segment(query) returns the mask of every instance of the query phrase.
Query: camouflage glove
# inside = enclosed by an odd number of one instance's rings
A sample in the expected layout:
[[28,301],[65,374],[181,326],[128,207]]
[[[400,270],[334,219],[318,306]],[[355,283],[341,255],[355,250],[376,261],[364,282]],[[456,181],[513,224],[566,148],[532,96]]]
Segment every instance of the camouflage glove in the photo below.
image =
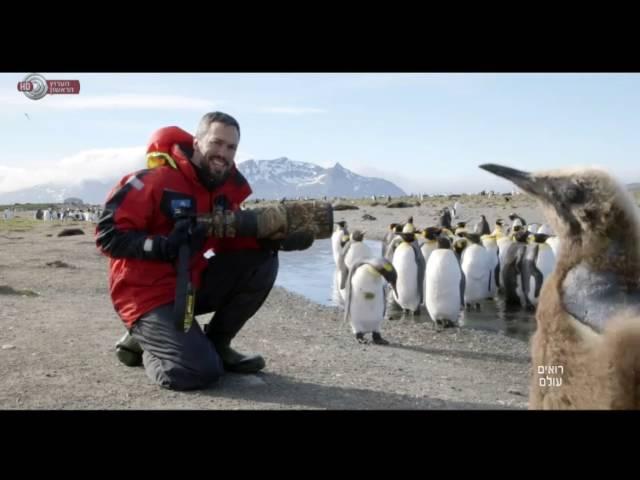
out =
[[218,238],[231,238],[237,236],[271,240],[282,240],[285,247],[296,249],[301,246],[309,246],[315,238],[330,238],[333,226],[333,215],[331,205],[325,202],[290,202],[279,204],[275,206],[244,210],[234,212],[217,207],[212,214],[199,216],[198,221],[208,225],[208,234]]

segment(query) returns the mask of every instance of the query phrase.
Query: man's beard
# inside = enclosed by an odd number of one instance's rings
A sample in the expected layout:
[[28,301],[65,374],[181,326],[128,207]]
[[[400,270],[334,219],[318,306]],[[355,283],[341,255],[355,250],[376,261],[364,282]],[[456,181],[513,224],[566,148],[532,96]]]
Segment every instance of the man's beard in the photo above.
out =
[[211,191],[218,187],[224,183],[231,173],[231,169],[230,167],[222,171],[212,171],[206,160],[203,166],[198,166],[194,164],[195,169],[198,177],[200,181],[207,189]]

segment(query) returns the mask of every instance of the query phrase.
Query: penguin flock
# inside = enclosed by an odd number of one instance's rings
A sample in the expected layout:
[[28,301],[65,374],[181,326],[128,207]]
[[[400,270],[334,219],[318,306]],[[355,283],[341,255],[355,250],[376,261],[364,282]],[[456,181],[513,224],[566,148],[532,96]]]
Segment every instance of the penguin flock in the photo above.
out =
[[[530,173],[495,164],[484,164],[480,168],[510,181],[539,202],[558,239],[550,245],[551,251],[541,248],[544,236],[535,240],[538,247],[537,257],[545,259],[555,257],[555,266],[548,274],[542,287],[533,289],[533,296],[537,302],[536,329],[531,341],[531,371],[529,409],[639,409],[640,402],[640,218],[636,202],[626,189],[606,171],[595,169],[558,170]],[[548,271],[539,270],[544,277]],[[548,235],[543,229],[539,235]]]
[[511,225],[498,218],[492,231],[484,214],[472,228],[467,220],[453,223],[463,208],[457,201],[454,209],[445,208],[440,211],[440,224],[417,229],[411,216],[404,222],[391,222],[378,252],[374,252],[364,241],[365,232],[358,230],[350,231],[345,221],[337,222],[331,241],[336,266],[334,281],[345,313],[344,317],[359,342],[368,342],[363,336],[371,332],[374,343],[384,344],[381,334],[382,322],[394,313],[401,312],[406,315],[418,315],[425,311],[437,327],[445,328],[459,325],[461,312],[480,309],[483,302],[501,295],[509,307],[535,310],[542,287],[555,265],[554,248],[546,242],[555,237],[549,225],[527,224],[525,220],[514,212],[510,217]]
[[542,208],[547,223],[529,223],[514,211],[505,219],[497,219],[492,227],[483,214],[475,225],[460,220],[461,205],[440,210],[439,224],[417,229],[411,216],[407,221],[390,224],[379,251],[374,253],[363,243],[364,231],[349,232],[345,222],[339,222],[332,240],[337,277],[344,302],[344,317],[358,341],[368,343],[364,336],[371,332],[373,344],[388,344],[381,334],[381,327],[389,311],[399,309],[411,316],[424,308],[435,325],[454,326],[464,311],[482,308],[483,301],[501,296],[507,307],[535,311],[536,328],[531,340],[531,365],[529,395],[529,409],[640,409],[640,212],[635,200],[623,185],[606,171],[595,169],[565,169],[531,173],[495,164],[484,164],[479,168],[515,183],[520,191],[536,199]]

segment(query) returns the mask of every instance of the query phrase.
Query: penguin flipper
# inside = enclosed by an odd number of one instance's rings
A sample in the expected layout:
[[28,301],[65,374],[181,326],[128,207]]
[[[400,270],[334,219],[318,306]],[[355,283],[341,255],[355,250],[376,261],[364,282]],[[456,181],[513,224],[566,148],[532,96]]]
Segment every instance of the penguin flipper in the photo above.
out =
[[492,283],[494,281],[493,277],[495,273],[495,271],[491,269],[489,271],[489,279],[487,287],[487,293],[488,295],[491,291]]
[[389,244],[387,248],[387,250],[384,256],[389,262],[392,262],[394,253],[397,246],[402,240],[401,238],[394,238]]
[[460,289],[460,297],[461,305],[464,309],[464,297],[466,286],[466,278],[464,272],[461,267],[460,272],[461,272]]
[[587,325],[597,332],[601,332],[615,314],[620,313],[623,309],[640,315],[640,293],[638,289],[629,290],[626,280],[613,272],[595,271],[584,261],[568,272],[562,284],[562,301],[565,308],[570,314],[582,323]]
[[340,269],[340,281],[340,287],[339,285],[340,290],[346,289],[345,288],[347,284],[347,277],[349,276],[350,272],[349,270],[344,263],[343,263]]
[[386,296],[386,292],[390,292],[391,289],[387,290],[386,291],[385,286],[383,283],[382,288],[382,297],[381,297],[383,301],[383,319],[386,318],[387,306],[388,301]]
[[538,299],[540,294],[541,288],[544,280],[544,276],[542,272],[533,263],[532,268],[532,275],[535,280],[535,285],[534,298]]
[[345,307],[344,318],[345,323],[348,323],[350,319],[350,311],[352,291],[352,278],[356,270],[364,263],[359,262],[352,266],[352,267],[348,273],[348,279],[342,283],[346,283],[345,303]]
[[340,253],[338,257],[338,268],[341,275],[339,288],[342,290],[345,288],[347,278],[349,271],[346,265],[345,261],[346,255],[351,245],[350,240],[345,246]]
[[426,270],[426,263],[419,246],[417,246],[417,242],[412,242],[411,245],[414,251],[416,262],[418,266],[417,271],[417,286],[420,300],[420,304],[424,303],[424,289],[421,287],[424,285],[424,281]]
[[516,256],[516,269],[520,278],[523,297],[520,301],[524,302],[523,307],[533,306],[529,297],[531,289],[531,280],[533,273],[530,259],[531,251],[530,246],[525,246],[523,247],[519,247]]

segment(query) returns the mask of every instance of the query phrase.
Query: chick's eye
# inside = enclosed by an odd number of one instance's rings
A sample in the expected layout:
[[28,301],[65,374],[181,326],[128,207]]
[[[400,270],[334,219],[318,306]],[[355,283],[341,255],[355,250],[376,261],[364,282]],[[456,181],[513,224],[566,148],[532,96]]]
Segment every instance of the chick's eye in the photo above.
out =
[[565,191],[565,198],[569,203],[578,204],[583,202],[585,198],[585,194],[583,189],[577,185],[569,185]]

